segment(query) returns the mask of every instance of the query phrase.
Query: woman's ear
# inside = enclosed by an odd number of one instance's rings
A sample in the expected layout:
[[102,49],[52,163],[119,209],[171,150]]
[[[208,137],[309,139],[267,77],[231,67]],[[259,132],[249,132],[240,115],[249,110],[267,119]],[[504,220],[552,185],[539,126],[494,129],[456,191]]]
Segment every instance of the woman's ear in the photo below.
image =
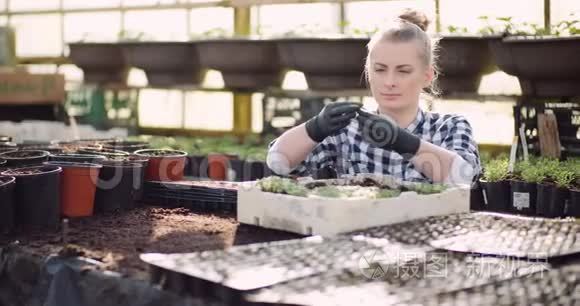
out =
[[435,76],[435,71],[433,67],[431,66],[429,66],[426,71],[425,74],[424,86],[422,87],[426,88],[430,86]]

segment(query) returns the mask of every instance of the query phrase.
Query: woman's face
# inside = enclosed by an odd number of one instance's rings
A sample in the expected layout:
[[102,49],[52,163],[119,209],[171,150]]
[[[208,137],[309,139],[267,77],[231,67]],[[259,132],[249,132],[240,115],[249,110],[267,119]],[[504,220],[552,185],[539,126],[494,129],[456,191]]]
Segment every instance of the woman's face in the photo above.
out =
[[433,78],[433,69],[425,65],[420,56],[418,45],[416,41],[404,42],[379,41],[369,53],[370,64],[368,68],[368,72],[370,87],[372,94],[378,104],[380,109],[384,111],[399,111],[403,109],[418,107],[419,96],[423,88],[428,87]]

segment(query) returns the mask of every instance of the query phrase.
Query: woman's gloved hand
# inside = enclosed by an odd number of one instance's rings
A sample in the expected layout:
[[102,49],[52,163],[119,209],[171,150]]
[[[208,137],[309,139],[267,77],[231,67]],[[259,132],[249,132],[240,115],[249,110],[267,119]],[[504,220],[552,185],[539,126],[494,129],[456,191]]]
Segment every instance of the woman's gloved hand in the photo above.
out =
[[334,134],[349,124],[351,119],[355,118],[358,111],[362,105],[358,103],[350,102],[336,102],[334,103],[328,104],[323,108],[319,114],[307,121],[305,125],[308,136],[313,140],[317,142],[321,142],[327,137]]
[[359,109],[357,119],[359,122],[359,128],[363,139],[374,146],[394,151],[400,154],[415,155],[419,148],[421,139],[405,129],[399,127],[395,121],[388,117],[370,113]]

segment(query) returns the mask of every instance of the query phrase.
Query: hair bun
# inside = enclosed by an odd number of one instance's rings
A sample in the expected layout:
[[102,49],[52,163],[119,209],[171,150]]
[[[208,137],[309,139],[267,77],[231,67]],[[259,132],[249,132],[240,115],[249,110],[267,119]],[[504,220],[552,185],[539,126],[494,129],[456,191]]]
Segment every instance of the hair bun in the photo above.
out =
[[424,31],[427,31],[430,21],[426,15],[422,12],[413,9],[407,8],[397,17],[400,19],[416,25]]

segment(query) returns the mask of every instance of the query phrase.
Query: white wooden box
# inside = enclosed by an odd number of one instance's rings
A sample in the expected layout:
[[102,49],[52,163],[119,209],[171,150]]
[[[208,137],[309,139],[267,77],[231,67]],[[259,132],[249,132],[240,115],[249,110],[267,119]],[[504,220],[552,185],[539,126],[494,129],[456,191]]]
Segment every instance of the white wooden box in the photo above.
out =
[[238,197],[237,218],[239,222],[263,227],[288,231],[306,235],[330,235],[411,220],[419,218],[465,212],[469,211],[470,206],[469,199],[470,191],[469,186],[450,188],[440,193],[424,195],[413,192],[403,192],[397,198],[379,199],[353,198],[346,199],[315,197],[300,197],[260,191],[255,182],[248,182],[241,185],[238,191]]

